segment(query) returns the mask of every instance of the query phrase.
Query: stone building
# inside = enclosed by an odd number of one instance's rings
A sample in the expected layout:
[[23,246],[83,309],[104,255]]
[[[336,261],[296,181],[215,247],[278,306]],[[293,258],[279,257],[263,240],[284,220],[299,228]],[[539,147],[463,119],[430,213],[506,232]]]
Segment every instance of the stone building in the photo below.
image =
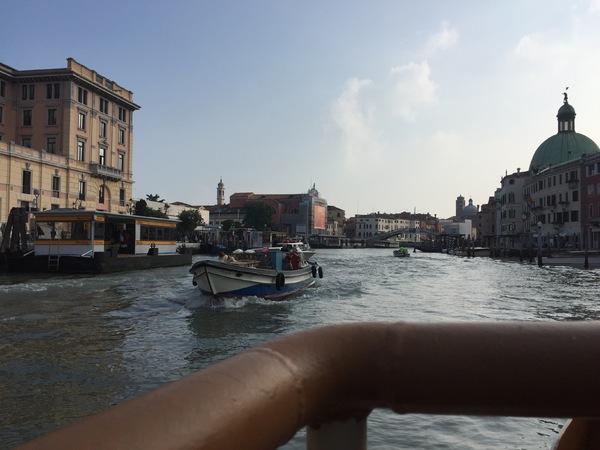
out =
[[[589,215],[589,204],[584,216],[584,206],[587,198],[593,199],[596,192],[593,188],[597,156],[600,150],[597,144],[586,136],[575,131],[575,110],[569,102],[565,92],[564,101],[557,114],[558,124],[558,132],[544,141],[535,152],[530,163],[530,176],[524,184],[524,197],[523,206],[527,217],[525,233],[540,235],[543,247],[572,248],[583,248],[585,235],[589,233],[590,220],[596,210],[591,210],[592,216]],[[589,173],[591,183],[586,182]]]
[[127,213],[132,195],[133,129],[133,112],[140,108],[133,100],[133,93],[95,71],[69,57],[66,68],[52,69],[16,70],[0,62],[0,223],[5,223],[12,207],[23,207],[27,209],[78,208]]

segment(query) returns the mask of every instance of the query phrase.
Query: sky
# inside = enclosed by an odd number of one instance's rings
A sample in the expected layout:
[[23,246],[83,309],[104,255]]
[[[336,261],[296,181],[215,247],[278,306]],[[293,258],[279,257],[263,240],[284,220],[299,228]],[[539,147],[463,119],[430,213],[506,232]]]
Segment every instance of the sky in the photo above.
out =
[[344,209],[347,217],[376,212],[420,212],[446,218],[455,214],[455,199],[460,195],[480,206],[499,188],[502,175],[527,169],[537,147],[557,131],[556,115],[568,86],[569,102],[576,110],[576,130],[600,144],[600,0],[404,1],[307,0],[303,1],[105,0],[99,3],[86,0],[21,0],[4,3],[0,62],[18,70],[65,68],[70,57],[131,91],[141,110],[134,112],[134,198],[157,194],[168,202],[179,201],[195,205],[215,205],[218,181],[224,180],[226,200],[236,192],[297,194],[306,192],[314,185],[328,204]]

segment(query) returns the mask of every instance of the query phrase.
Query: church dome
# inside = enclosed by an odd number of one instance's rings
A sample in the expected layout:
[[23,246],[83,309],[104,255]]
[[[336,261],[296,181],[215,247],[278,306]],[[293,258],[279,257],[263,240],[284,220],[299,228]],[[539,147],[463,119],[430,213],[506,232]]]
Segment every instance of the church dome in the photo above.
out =
[[585,135],[575,132],[575,109],[568,103],[567,94],[565,93],[564,103],[557,112],[558,126],[558,133],[548,138],[539,146],[534,154],[530,164],[530,170],[536,172],[545,167],[579,159],[584,155],[588,155],[600,152],[600,149],[596,143]]
[[600,149],[596,143],[585,135],[573,131],[568,133],[559,133],[545,140],[538,148],[534,154],[530,164],[530,170],[536,171],[549,165],[554,165],[581,158],[585,154],[589,155],[600,152]]
[[463,216],[472,216],[476,214],[477,214],[477,208],[474,204],[473,206],[473,200],[471,199],[469,199],[469,203],[463,210]]

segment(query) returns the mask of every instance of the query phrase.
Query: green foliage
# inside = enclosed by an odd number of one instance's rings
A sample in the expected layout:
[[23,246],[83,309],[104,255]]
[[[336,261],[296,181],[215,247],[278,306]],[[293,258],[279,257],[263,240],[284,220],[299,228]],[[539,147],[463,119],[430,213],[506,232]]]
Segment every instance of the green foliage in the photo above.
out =
[[177,224],[177,230],[185,233],[194,231],[196,227],[202,224],[202,218],[199,211],[194,209],[184,210],[177,216],[181,222]]
[[152,201],[160,202],[164,202],[164,199],[160,199],[160,195],[158,194],[147,194],[146,197],[147,200]]
[[248,202],[244,207],[245,214],[244,223],[245,226],[259,230],[264,231],[272,228],[272,218],[274,211],[272,207],[264,203],[256,201]]
[[150,208],[145,200],[141,199],[136,202],[134,214],[136,215],[149,217],[168,218],[167,214],[161,210]]
[[224,231],[236,230],[242,227],[242,223],[238,221],[235,221],[231,219],[225,219],[221,224],[223,232]]

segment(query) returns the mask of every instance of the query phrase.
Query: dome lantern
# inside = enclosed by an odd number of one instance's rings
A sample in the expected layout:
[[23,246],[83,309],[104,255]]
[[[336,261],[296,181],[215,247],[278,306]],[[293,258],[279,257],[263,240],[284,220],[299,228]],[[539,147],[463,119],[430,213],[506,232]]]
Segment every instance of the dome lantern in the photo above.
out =
[[558,132],[574,132],[575,128],[574,123],[576,114],[574,109],[568,102],[568,96],[566,90],[563,94],[564,98],[563,103],[557,114],[558,124]]
[[558,132],[544,141],[537,149],[532,158],[529,168],[534,174],[548,167],[579,159],[584,155],[589,155],[599,153],[600,149],[596,143],[585,135],[575,132],[575,128],[574,123],[576,114],[573,106],[568,103],[568,97],[565,89],[563,104],[558,111],[557,115],[558,123]]

